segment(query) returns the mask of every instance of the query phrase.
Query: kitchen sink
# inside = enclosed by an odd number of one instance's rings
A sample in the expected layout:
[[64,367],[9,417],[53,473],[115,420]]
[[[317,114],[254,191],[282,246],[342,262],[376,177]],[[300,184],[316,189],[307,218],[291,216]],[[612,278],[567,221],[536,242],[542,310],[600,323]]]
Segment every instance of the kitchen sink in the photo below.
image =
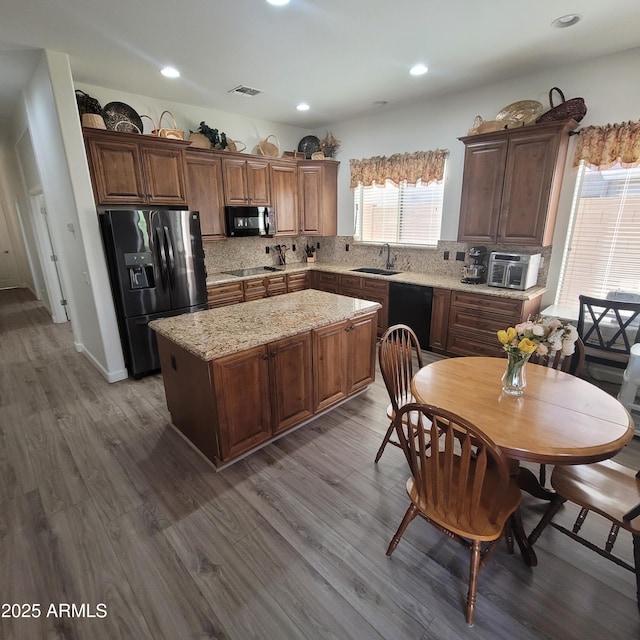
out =
[[395,275],[402,272],[396,271],[386,269],[362,267],[363,268],[359,268],[353,269],[350,271],[365,273],[380,275]]

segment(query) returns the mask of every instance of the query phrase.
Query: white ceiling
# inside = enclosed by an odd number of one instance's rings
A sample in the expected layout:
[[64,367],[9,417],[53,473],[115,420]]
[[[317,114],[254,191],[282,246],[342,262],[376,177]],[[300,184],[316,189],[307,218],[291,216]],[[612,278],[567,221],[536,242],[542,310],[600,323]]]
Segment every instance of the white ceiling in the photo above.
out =
[[[20,85],[30,76],[35,60],[33,48],[68,52],[75,81],[312,129],[387,108],[581,60],[640,46],[640,2],[636,0],[540,0],[531,3],[520,0],[450,0],[446,2],[431,0],[292,0],[288,6],[274,7],[261,0],[11,0],[3,0],[0,9],[0,122],[13,109]],[[581,13],[582,21],[570,29],[551,28],[550,22],[561,15]],[[227,93],[241,84],[264,91],[251,99]],[[159,68],[170,63],[183,73],[176,81],[160,76]],[[411,77],[407,69],[418,61],[429,66],[428,75]],[[301,100],[312,105],[305,114],[294,109]]]

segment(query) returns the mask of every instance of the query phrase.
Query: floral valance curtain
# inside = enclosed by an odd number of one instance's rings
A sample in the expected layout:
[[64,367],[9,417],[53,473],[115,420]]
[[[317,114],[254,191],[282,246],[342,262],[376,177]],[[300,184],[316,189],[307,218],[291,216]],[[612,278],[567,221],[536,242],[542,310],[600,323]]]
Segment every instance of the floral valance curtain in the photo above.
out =
[[350,160],[351,179],[350,184],[351,189],[355,189],[360,185],[367,187],[375,185],[384,186],[387,179],[397,186],[403,183],[416,184],[419,180],[424,185],[434,182],[438,182],[443,179],[445,161],[449,153],[447,149],[390,155],[389,157],[379,156],[358,160]]
[[578,166],[583,159],[588,168],[598,170],[605,170],[619,163],[626,168],[637,166],[640,162],[640,121],[636,122],[629,121],[605,126],[590,126],[581,130],[574,158],[574,166]]

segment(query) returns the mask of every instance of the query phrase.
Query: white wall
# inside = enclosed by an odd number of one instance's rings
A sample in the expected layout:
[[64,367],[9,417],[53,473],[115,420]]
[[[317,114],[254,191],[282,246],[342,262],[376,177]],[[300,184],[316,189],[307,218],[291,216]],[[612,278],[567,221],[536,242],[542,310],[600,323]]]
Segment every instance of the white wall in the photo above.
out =
[[[203,120],[210,127],[223,132],[231,139],[240,141],[246,145],[245,153],[257,153],[256,146],[269,135],[275,135],[282,151],[295,151],[301,138],[309,134],[309,130],[246,117],[213,109],[166,101],[83,83],[76,83],[76,87],[99,101],[102,107],[112,102],[123,102],[131,107],[140,115],[147,114],[157,123],[163,111],[168,110],[174,115],[178,128],[185,132],[185,139],[189,138],[189,131],[196,131]],[[149,119],[142,118],[145,133],[150,133],[152,125]],[[163,126],[173,128],[171,116],[165,116],[162,122]]]
[[[442,240],[456,240],[461,193],[464,146],[457,138],[466,135],[477,114],[489,121],[504,107],[513,102],[528,99],[540,101],[546,108],[549,103],[548,94],[550,87],[559,86],[567,99],[580,96],[585,99],[588,111],[580,126],[596,125],[638,119],[640,115],[640,85],[636,80],[640,66],[640,48],[574,65],[559,65],[554,69],[505,81],[444,97],[431,99],[395,109],[391,105],[378,113],[316,130],[316,136],[323,137],[327,128],[343,143],[336,157],[342,163],[339,173],[339,235],[353,235],[353,198],[349,186],[349,159],[440,148],[448,149],[450,154],[446,170],[442,233]],[[567,225],[576,173],[570,168],[565,173],[548,287],[554,290]],[[550,304],[551,290],[544,302]]]

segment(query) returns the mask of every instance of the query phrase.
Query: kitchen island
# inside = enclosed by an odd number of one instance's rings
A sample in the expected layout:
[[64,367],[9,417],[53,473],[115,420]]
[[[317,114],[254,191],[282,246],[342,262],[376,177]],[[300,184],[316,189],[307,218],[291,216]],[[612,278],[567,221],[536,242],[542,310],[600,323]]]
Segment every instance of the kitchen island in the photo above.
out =
[[175,427],[200,451],[219,468],[268,443],[366,388],[374,380],[377,303],[311,289],[200,312],[156,320],[149,325],[156,332],[167,403]]

